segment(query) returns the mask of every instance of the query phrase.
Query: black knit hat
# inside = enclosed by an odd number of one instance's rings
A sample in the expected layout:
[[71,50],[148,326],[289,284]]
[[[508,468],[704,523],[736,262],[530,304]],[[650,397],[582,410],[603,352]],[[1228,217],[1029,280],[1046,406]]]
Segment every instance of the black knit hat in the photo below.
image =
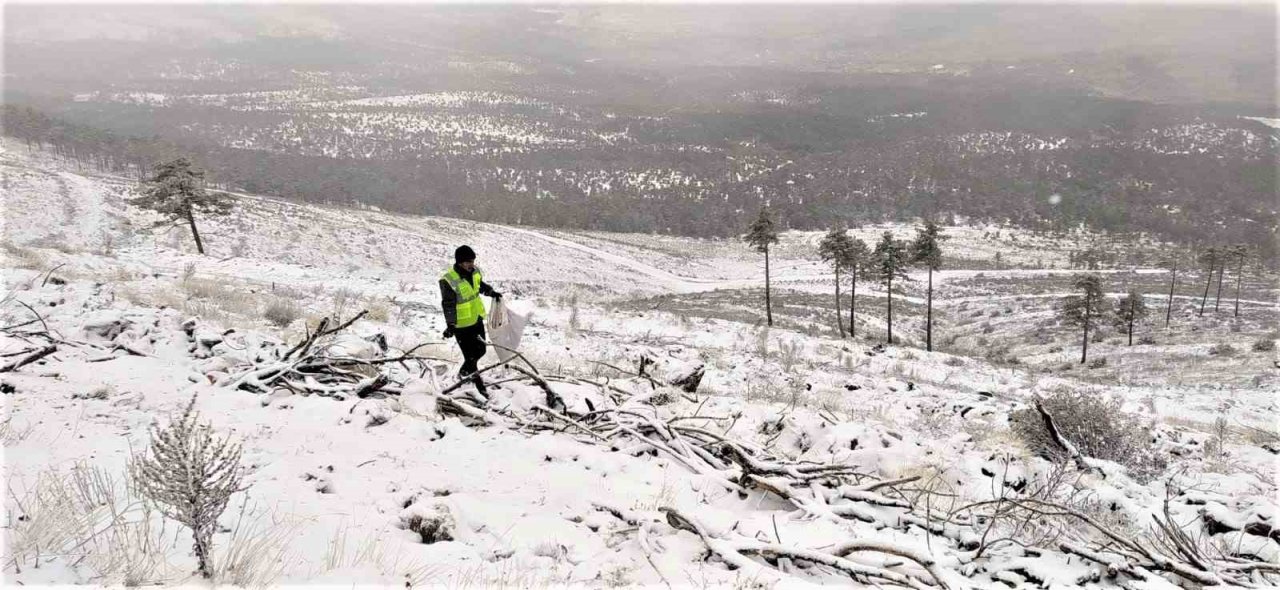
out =
[[466,245],[462,245],[455,250],[455,262],[459,263],[467,261],[474,261],[476,258],[476,254],[472,248]]

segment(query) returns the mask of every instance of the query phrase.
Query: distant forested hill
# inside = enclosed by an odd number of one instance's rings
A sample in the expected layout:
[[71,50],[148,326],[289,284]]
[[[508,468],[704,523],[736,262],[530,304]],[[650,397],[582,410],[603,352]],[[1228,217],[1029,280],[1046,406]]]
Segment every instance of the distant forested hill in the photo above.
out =
[[515,7],[135,7],[7,7],[5,132],[125,171],[171,152],[195,153],[223,184],[315,202],[362,202],[397,210],[537,225],[716,236],[736,233],[763,203],[778,210],[783,225],[806,229],[887,219],[955,215],[1059,230],[1082,224],[1118,231],[1147,231],[1188,240],[1245,242],[1275,248],[1279,138],[1274,127],[1274,20],[1258,7],[711,7],[578,7],[553,10]]

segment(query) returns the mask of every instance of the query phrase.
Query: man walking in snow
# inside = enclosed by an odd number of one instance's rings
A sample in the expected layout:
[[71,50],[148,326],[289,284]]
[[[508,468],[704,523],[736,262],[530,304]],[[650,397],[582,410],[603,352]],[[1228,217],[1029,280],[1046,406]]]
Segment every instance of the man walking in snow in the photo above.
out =
[[455,264],[444,273],[439,282],[442,299],[441,306],[447,326],[443,334],[444,338],[455,337],[464,358],[459,374],[460,378],[465,379],[470,376],[478,392],[482,395],[487,395],[484,383],[477,371],[477,363],[486,353],[486,335],[484,323],[485,309],[480,297],[484,294],[500,301],[502,295],[482,280],[482,273],[475,265],[476,254],[470,246],[464,245],[455,250]]

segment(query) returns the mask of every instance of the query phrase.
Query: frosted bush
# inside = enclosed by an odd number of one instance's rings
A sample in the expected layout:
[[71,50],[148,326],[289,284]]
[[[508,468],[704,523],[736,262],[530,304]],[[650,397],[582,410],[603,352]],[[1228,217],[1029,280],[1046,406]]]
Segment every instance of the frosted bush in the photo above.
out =
[[217,520],[225,508],[232,494],[241,490],[240,446],[225,439],[214,439],[211,425],[199,423],[199,416],[194,407],[197,399],[194,395],[182,415],[164,429],[152,426],[150,455],[141,455],[131,466],[131,474],[140,492],[158,504],[163,515],[189,527],[194,537],[194,551],[201,575],[207,579],[213,576],[212,537],[217,528]]
[[[1061,390],[1043,399],[1043,406],[1050,415],[1062,436],[1072,443],[1086,456],[1118,463],[1128,468],[1132,476],[1141,481],[1148,481],[1161,473],[1167,462],[1157,455],[1151,445],[1151,426],[1139,416],[1124,411],[1118,401],[1104,397],[1094,392],[1077,390]],[[1040,414],[1033,407],[1014,411],[1010,416],[1011,429],[1032,453],[1053,461],[1066,461],[1067,455],[1053,440]]]

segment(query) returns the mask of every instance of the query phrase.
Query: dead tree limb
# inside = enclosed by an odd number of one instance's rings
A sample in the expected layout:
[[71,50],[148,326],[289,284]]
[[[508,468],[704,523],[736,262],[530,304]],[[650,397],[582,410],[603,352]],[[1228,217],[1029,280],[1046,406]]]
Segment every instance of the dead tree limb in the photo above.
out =
[[1086,470],[1096,469],[1087,456],[1083,455],[1073,443],[1064,436],[1058,428],[1052,416],[1044,406],[1041,399],[1037,397],[1035,401],[1035,407],[1041,418],[1046,430],[1054,442],[1062,451],[1082,468]]
[[883,568],[861,564],[827,552],[792,547],[774,543],[764,543],[748,538],[732,541],[713,537],[695,519],[669,507],[664,507],[659,510],[666,514],[668,523],[674,528],[696,534],[709,551],[728,564],[752,572],[766,571],[780,578],[787,574],[746,557],[753,555],[774,563],[783,558],[795,561],[804,561],[829,567],[846,575],[859,583],[873,583],[879,581],[895,584],[919,590],[924,590],[933,584],[941,584],[931,576],[926,578],[896,572]]
[[35,351],[28,355],[4,365],[0,367],[0,373],[11,372],[16,370],[24,366],[35,362],[57,351],[56,345],[49,345]]

